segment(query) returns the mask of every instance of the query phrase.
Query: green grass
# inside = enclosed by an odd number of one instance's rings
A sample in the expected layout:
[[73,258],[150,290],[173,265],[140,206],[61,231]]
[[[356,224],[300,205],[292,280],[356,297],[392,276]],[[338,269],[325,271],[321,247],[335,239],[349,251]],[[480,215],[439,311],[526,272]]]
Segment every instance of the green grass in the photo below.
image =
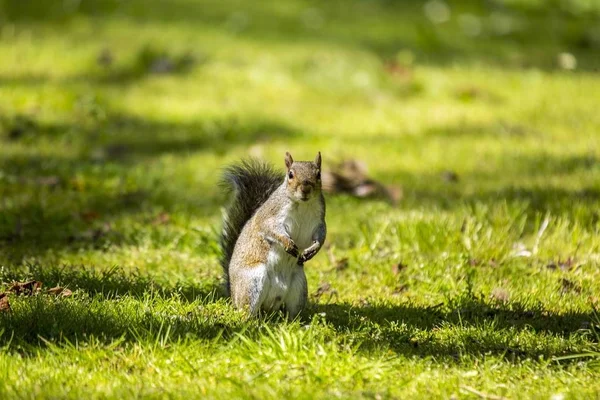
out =
[[[599,300],[600,296],[600,113],[600,4],[591,0],[514,0],[433,2],[426,7],[439,22],[427,19],[423,2],[374,0],[257,2],[170,0],[101,0],[54,2],[0,0],[0,291],[15,281],[40,280],[46,289],[60,284],[74,291],[71,297],[10,295],[11,312],[0,313],[0,398],[451,398],[600,398]],[[296,159],[311,159],[320,149],[327,167],[347,157],[365,161],[373,178],[404,188],[399,206],[341,196],[328,196],[328,247],[306,266],[312,302],[300,321],[287,322],[278,317],[248,321],[221,295],[218,240],[223,197],[215,187],[221,167],[250,154],[283,166],[283,154],[289,150]],[[577,61],[576,70],[561,69],[560,53],[570,53]],[[347,269],[336,268],[333,259],[348,258]],[[443,179],[453,171],[459,180]]]

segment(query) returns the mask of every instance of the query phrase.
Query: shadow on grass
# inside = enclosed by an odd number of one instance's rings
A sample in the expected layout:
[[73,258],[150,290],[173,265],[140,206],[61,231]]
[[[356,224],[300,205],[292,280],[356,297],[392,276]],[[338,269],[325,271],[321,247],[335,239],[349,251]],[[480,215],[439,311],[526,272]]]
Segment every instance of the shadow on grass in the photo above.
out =
[[[224,154],[233,147],[259,143],[269,143],[279,139],[287,140],[299,133],[287,125],[265,119],[247,120],[233,117],[222,119],[209,119],[186,123],[145,120],[125,115],[110,115],[106,120],[90,125],[50,125],[23,118],[16,118],[6,129],[9,135],[3,140],[24,145],[45,141],[71,141],[72,151],[67,155],[52,154],[48,155],[0,152],[0,172],[3,178],[4,199],[13,199],[0,204],[0,262],[19,263],[25,258],[43,254],[48,250],[59,251],[64,248],[101,247],[127,243],[128,237],[112,229],[111,223],[120,217],[158,209],[168,212],[174,207],[181,209],[182,205],[199,213],[217,215],[219,193],[214,188],[206,189],[215,183],[198,182],[197,188],[189,188],[188,192],[197,192],[196,200],[191,196],[174,196],[158,189],[161,182],[152,182],[152,177],[137,178],[132,183],[127,180],[128,171],[141,165],[154,166],[165,154],[183,157],[201,152]],[[117,181],[117,186],[106,184]]]
[[[91,336],[107,342],[120,338],[130,341],[155,340],[168,332],[168,341],[187,337],[228,340],[235,333],[244,330],[248,335],[258,334],[261,326],[270,321],[259,319],[249,321],[233,318],[219,282],[213,281],[202,284],[164,284],[138,274],[126,274],[117,268],[103,271],[69,267],[47,269],[37,266],[25,272],[3,271],[1,279],[5,284],[13,280],[35,279],[43,282],[45,288],[59,286],[72,289],[75,293],[70,298],[60,298],[41,293],[32,297],[9,297],[14,310],[0,314],[0,343],[10,342],[27,347],[45,345],[44,341],[84,341]],[[572,341],[578,334],[583,336],[600,321],[595,313],[572,312],[556,313],[545,309],[542,304],[526,305],[514,302],[506,303],[490,302],[472,295],[463,295],[432,307],[410,304],[393,305],[381,304],[358,306],[347,304],[311,304],[304,314],[305,323],[314,318],[324,319],[340,336],[348,335],[361,344],[359,349],[366,351],[382,348],[407,356],[432,357],[458,361],[463,356],[501,355],[511,360],[562,355],[578,349],[562,345],[558,351],[547,341],[558,338]],[[518,336],[523,333],[536,336],[532,343]],[[443,330],[446,337],[438,335]],[[283,323],[276,319],[273,323]]]
[[[206,312],[205,308],[213,306],[224,294],[222,286],[217,280],[202,284],[182,283],[168,284],[158,282],[149,277],[136,274],[126,274],[116,268],[105,271],[98,271],[83,267],[66,266],[59,268],[30,267],[28,272],[3,270],[0,280],[7,284],[12,281],[37,280],[43,283],[42,292],[30,297],[9,297],[12,310],[8,312],[0,312],[0,343],[11,342],[18,346],[45,346],[44,341],[86,341],[91,335],[105,342],[121,338],[130,341],[153,339],[168,332],[174,340],[184,337],[213,338],[227,332],[227,327],[234,331],[239,327],[235,324],[227,325],[219,321],[218,313]],[[76,292],[69,298],[56,297],[45,293],[46,288],[60,286]]]
[[[34,351],[38,346],[45,347],[47,341],[58,343],[87,341],[92,337],[107,343],[117,339],[133,342],[175,341],[187,338],[228,341],[239,331],[251,336],[260,334],[263,324],[282,324],[281,320],[254,319],[249,321],[234,316],[233,311],[219,295],[219,287],[215,284],[199,287],[178,288],[157,285],[145,278],[127,277],[114,273],[103,275],[76,274],[71,275],[56,271],[42,277],[53,284],[69,282],[72,289],[80,289],[70,298],[57,298],[42,294],[31,297],[11,298],[12,312],[0,313],[0,343],[25,351]],[[432,307],[413,305],[370,305],[358,307],[347,304],[312,304],[305,313],[306,322],[313,318],[325,319],[340,337],[348,337],[360,344],[359,351],[386,349],[405,356],[429,357],[450,362],[460,362],[462,357],[502,356],[511,361],[563,355],[581,349],[562,344],[559,349],[550,343],[554,339],[562,338],[581,347],[581,342],[573,341],[579,332],[588,331],[599,319],[592,313],[569,312],[562,314],[551,313],[542,307],[529,307],[516,303],[499,305],[472,298],[460,298]],[[523,333],[529,334],[529,341],[519,336]],[[439,336],[442,329],[449,337]]]
[[[428,356],[458,360],[463,356],[503,355],[510,360],[527,358],[550,357],[566,354],[578,350],[565,348],[559,352],[546,345],[528,344],[527,340],[519,339],[517,335],[526,332],[536,335],[536,341],[556,337],[571,339],[579,332],[582,336],[599,321],[595,313],[568,312],[559,314],[544,309],[542,305],[531,307],[512,302],[508,304],[492,304],[476,298],[460,298],[450,300],[448,304],[442,304],[432,307],[427,307],[412,305],[379,305],[358,307],[346,304],[319,304],[312,307],[311,312],[322,314],[338,333],[344,334],[359,333],[361,348],[366,351],[379,348],[388,348],[396,353],[408,356]],[[452,337],[443,338],[435,334],[440,328],[449,329]]]
[[[170,284],[158,281],[147,275],[143,275],[138,272],[128,274],[118,267],[114,267],[107,270],[99,270],[85,266],[65,265],[59,268],[55,267],[45,268],[38,265],[30,265],[26,269],[14,270],[3,270],[0,275],[0,282],[8,283],[17,281],[34,280],[42,282],[44,289],[58,286],[83,292],[90,296],[100,295],[104,300],[113,300],[123,296],[127,296],[137,299],[148,297],[170,297],[175,296],[181,301],[189,303],[199,300],[209,299],[213,301],[223,297],[225,293],[221,283],[215,280],[207,283],[200,284],[185,282]],[[221,267],[215,264],[215,270]]]

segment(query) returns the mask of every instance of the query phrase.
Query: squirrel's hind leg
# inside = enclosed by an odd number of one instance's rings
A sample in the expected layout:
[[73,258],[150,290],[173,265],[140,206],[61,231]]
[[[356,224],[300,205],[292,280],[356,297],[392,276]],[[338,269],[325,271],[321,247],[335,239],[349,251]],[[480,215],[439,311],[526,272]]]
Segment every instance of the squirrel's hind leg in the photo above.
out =
[[308,296],[307,281],[303,268],[299,267],[297,271],[295,271],[292,277],[290,286],[284,300],[284,305],[289,319],[293,319],[297,317],[299,313],[303,310],[306,305]]
[[244,309],[248,311],[251,316],[256,316],[263,304],[267,295],[269,282],[266,269],[263,265],[254,267],[239,269],[243,272],[237,276],[232,276],[231,285],[231,296],[235,307],[239,309]]

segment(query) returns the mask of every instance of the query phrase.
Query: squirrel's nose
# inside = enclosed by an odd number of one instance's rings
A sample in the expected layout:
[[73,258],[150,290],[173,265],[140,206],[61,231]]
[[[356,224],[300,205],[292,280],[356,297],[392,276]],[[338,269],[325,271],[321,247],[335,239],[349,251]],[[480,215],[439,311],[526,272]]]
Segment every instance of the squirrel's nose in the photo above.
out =
[[301,187],[301,190],[303,194],[309,194],[312,190],[312,185],[303,183]]

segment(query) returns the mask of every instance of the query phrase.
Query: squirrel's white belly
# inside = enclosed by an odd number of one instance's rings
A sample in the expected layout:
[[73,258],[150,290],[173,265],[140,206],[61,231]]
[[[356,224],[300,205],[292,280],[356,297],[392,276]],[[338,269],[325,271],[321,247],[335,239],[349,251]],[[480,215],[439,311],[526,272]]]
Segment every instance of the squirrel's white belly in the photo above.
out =
[[275,311],[280,307],[285,300],[290,290],[294,290],[294,278],[297,273],[303,273],[302,268],[297,265],[297,260],[289,255],[281,248],[273,247],[268,254],[266,265],[266,271],[267,277],[264,288],[265,292],[264,300],[262,304],[262,309]]
[[316,207],[313,201],[299,204],[297,209],[288,211],[290,212],[285,217],[284,223],[290,236],[294,241],[301,252],[312,244],[313,236],[315,230],[320,223],[321,219],[321,212],[320,207]]
[[[301,284],[305,281],[303,268],[299,266],[297,258],[290,256],[280,245],[275,245],[270,248],[265,267],[267,277],[264,288],[264,299],[262,303],[262,309],[275,312],[285,302],[289,295],[297,297],[301,291]],[[312,244],[313,235],[321,220],[321,211],[313,202],[301,203],[294,209],[286,209],[281,216],[282,221],[288,233],[297,246],[300,253]],[[298,279],[301,273],[303,279]]]

